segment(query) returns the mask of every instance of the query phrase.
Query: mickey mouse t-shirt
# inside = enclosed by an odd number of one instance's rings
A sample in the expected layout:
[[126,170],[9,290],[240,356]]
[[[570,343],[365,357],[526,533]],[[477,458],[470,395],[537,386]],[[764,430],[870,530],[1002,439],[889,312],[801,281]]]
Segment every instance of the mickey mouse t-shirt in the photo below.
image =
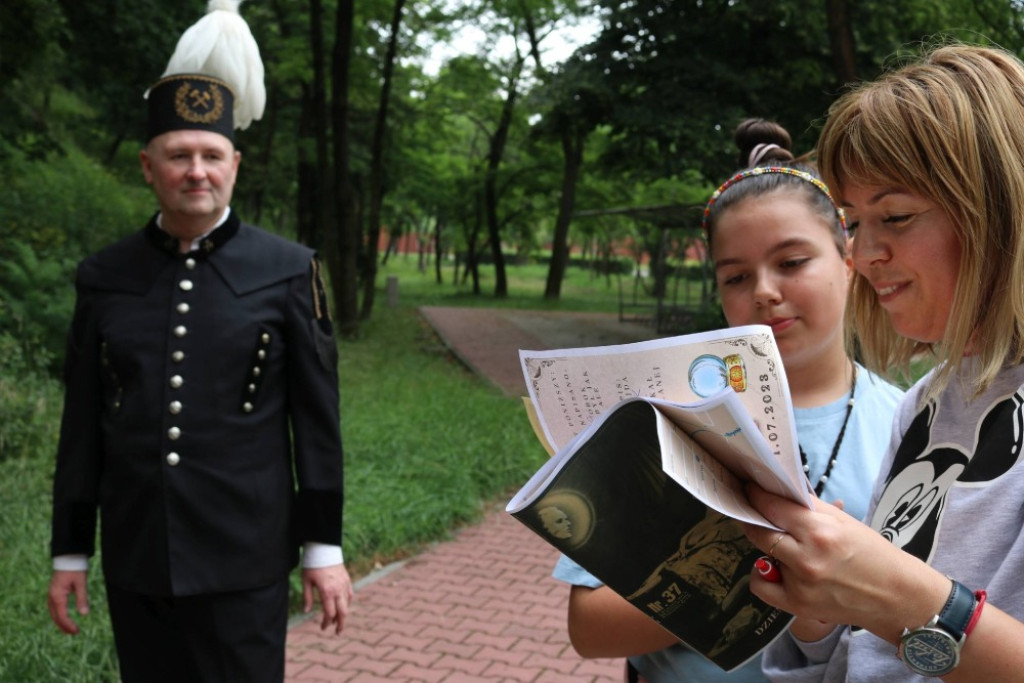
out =
[[[955,374],[938,400],[921,401],[931,373],[910,389],[897,415],[894,429],[901,438],[883,465],[867,519],[871,526],[893,543],[974,590],[987,589],[990,603],[1024,621],[1024,532],[1024,467],[1020,466],[1024,433],[1024,366],[1007,367],[983,395],[969,400],[971,384]],[[766,653],[765,670],[772,680],[799,681],[878,681],[919,680],[895,655],[894,646],[868,632],[847,627],[816,643],[798,643],[790,636],[780,638]],[[961,370],[969,377],[975,370],[969,359]]]

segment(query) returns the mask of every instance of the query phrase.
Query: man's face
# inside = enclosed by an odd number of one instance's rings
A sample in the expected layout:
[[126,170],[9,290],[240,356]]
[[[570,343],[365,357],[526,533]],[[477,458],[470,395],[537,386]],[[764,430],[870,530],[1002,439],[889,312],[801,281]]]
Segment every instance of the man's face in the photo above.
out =
[[220,134],[201,130],[180,130],[167,132],[156,137],[140,152],[140,159],[146,180],[153,188],[165,218],[171,223],[183,219],[189,220],[207,217],[216,222],[230,202],[240,160],[240,153],[235,150],[232,142]]
[[565,539],[570,539],[572,535],[571,527],[572,525],[571,521],[564,511],[554,506],[551,506],[540,509],[538,512],[547,531],[556,538]]

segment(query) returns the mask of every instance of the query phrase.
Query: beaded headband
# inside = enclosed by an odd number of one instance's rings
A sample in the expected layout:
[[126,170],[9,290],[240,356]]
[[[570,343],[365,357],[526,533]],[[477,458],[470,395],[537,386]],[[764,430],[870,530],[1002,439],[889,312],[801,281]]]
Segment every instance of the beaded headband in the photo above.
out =
[[847,235],[845,212],[838,206],[825,183],[807,172],[786,166],[767,166],[753,168],[742,171],[734,175],[717,188],[708,201],[703,213],[702,224],[702,229],[706,232],[708,228],[708,220],[712,208],[723,193],[733,185],[747,178],[773,173],[791,175],[809,182],[826,195],[836,210],[842,230]]

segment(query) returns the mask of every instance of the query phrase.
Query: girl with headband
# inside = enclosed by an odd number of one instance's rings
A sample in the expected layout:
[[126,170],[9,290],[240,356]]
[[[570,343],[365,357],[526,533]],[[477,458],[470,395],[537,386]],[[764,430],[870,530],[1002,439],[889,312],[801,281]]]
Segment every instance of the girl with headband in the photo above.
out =
[[866,364],[881,371],[906,366],[918,354],[932,355],[938,364],[909,391],[897,412],[892,439],[864,523],[826,504],[809,510],[750,486],[751,502],[787,534],[747,527],[747,536],[761,549],[774,545],[781,581],[768,583],[752,572],[752,591],[767,602],[800,616],[818,631],[782,636],[764,657],[767,674],[790,681],[909,681],[937,675],[948,681],[1020,681],[1024,670],[1024,577],[1024,506],[1024,250],[1024,63],[1000,49],[955,45],[936,48],[915,62],[847,93],[832,107],[817,147],[824,178],[837,195],[855,232],[852,250],[855,273],[848,310],[849,329],[857,329]]
[[[767,324],[773,328],[789,383],[805,469],[815,491],[826,501],[841,500],[849,515],[864,515],[901,391],[855,363],[847,352],[842,321],[851,270],[843,214],[811,167],[791,161],[743,169],[721,185],[708,202],[703,220],[725,316],[730,325]],[[592,657],[626,656],[639,677],[651,681],[764,681],[759,658],[728,674],[681,643],[609,589],[563,557],[554,575],[573,584],[569,609],[570,636],[579,653]],[[772,159],[794,159],[787,148],[764,149],[766,144],[747,134],[741,142],[739,131],[751,132],[750,121],[760,122],[761,131],[776,129],[772,138],[780,140],[778,125],[749,119],[737,131],[737,143],[748,155],[768,153]]]

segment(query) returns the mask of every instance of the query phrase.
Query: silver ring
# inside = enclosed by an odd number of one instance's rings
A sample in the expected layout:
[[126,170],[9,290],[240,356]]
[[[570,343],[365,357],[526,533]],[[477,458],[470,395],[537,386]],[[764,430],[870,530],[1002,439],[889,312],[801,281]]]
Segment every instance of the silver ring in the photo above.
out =
[[786,534],[786,532],[781,532],[772,544],[769,549],[767,554],[770,558],[775,559],[774,552],[776,547],[781,541]]

